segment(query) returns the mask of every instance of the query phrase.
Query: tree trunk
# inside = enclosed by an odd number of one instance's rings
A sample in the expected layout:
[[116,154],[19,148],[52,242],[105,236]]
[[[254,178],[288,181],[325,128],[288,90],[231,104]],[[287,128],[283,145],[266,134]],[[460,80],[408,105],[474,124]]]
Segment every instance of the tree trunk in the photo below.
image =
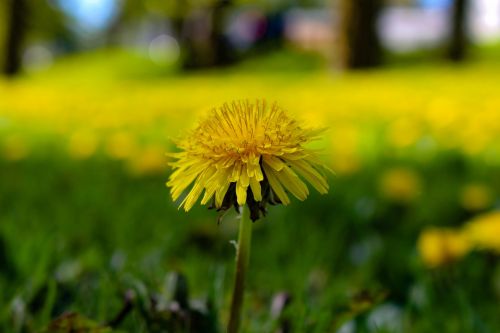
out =
[[22,50],[26,28],[25,22],[26,8],[25,0],[7,0],[7,26],[5,47],[5,51],[3,71],[7,76],[12,76],[18,73],[21,68]]
[[182,35],[181,44],[183,57],[181,66],[185,69],[196,69],[227,65],[234,62],[233,51],[227,38],[224,33],[225,25],[225,19],[232,4],[232,0],[217,0],[212,8],[199,9],[193,17],[193,12],[184,23],[184,27]]
[[382,56],[381,47],[377,27],[377,21],[382,5],[382,0],[340,0],[340,48],[341,64],[343,68],[353,69],[374,67],[380,65]]
[[214,65],[219,66],[224,66],[232,63],[234,59],[231,46],[229,41],[225,33],[225,21],[228,15],[228,12],[232,4],[230,0],[220,0],[215,6],[213,10],[212,19],[212,25],[211,42],[213,50],[214,56]]
[[451,16],[450,23],[451,32],[450,41],[448,52],[448,58],[453,61],[458,62],[464,60],[466,56],[468,40],[467,31],[467,14],[468,10],[469,2],[468,0],[454,0]]
[[183,37],[184,31],[185,19],[189,12],[188,5],[185,0],[176,0],[174,3],[175,5],[173,14],[171,18],[172,27],[172,31],[175,36],[178,40],[180,44]]

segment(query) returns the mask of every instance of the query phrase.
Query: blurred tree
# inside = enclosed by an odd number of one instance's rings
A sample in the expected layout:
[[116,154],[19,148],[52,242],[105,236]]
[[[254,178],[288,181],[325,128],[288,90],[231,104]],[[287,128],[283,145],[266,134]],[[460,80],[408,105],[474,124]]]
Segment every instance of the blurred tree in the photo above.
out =
[[0,0],[0,22],[5,23],[0,25],[0,56],[1,70],[5,75],[10,76],[16,75],[20,71],[22,66],[23,50],[27,44],[40,41],[49,42],[59,47],[59,49],[68,49],[72,42],[69,30],[65,23],[65,18],[61,11],[47,1],[33,0]]
[[108,44],[114,44],[119,40],[119,36],[132,24],[147,20],[150,17],[165,17],[166,33],[172,34],[179,44],[181,53],[179,65],[184,69],[193,69],[227,65],[232,63],[242,54],[235,50],[226,33],[230,14],[239,6],[243,10],[255,7],[259,8],[262,12],[267,14],[265,27],[266,31],[261,38],[268,42],[262,48],[267,50],[272,46],[281,46],[280,42],[283,37],[284,26],[283,11],[293,5],[319,6],[325,0],[301,0],[293,1],[287,0],[259,1],[251,0],[121,0],[122,5],[119,13],[107,32]]
[[234,60],[234,51],[225,33],[226,27],[226,23],[230,10],[233,5],[233,0],[218,0],[213,7],[212,12],[212,24],[211,35],[210,37],[214,55],[213,64],[217,66],[223,66],[232,63]]
[[181,49],[181,59],[180,64],[183,69],[190,69],[225,65],[233,61],[232,50],[228,40],[225,35],[225,31],[228,12],[233,6],[233,0],[193,0],[189,1],[183,0],[153,0],[145,1],[125,0],[115,23],[111,28],[117,32],[121,27],[134,20],[140,19],[149,14],[163,15],[168,22],[171,32],[177,40]]
[[464,60],[466,56],[467,46],[468,42],[467,29],[467,22],[469,6],[469,0],[454,0],[453,4],[451,8],[450,23],[450,39],[448,51],[447,55],[450,60],[458,62]]
[[5,0],[5,21],[6,25],[5,32],[5,41],[2,71],[6,76],[12,76],[18,73],[21,69],[22,57],[22,49],[26,32],[26,4],[25,0]]
[[228,65],[234,61],[234,56],[232,48],[228,39],[225,34],[226,20],[231,7],[233,4],[231,0],[216,0],[208,7],[196,9],[193,16],[189,17],[185,24],[182,34],[183,45],[185,49],[183,60],[183,67],[187,69]]
[[377,29],[377,20],[381,9],[383,5],[383,0],[340,0],[340,59],[342,67],[352,69],[373,67],[377,66],[381,63],[382,55],[380,41]]
[[112,46],[118,43],[120,39],[120,35],[125,26],[133,22],[141,19],[148,14],[148,9],[145,1],[129,0],[123,0],[120,7],[119,12],[114,18],[106,32],[106,40],[107,44]]
[[61,8],[57,6],[54,0],[26,0],[29,11],[29,19],[27,23],[27,38],[31,41],[50,41],[56,43],[65,49],[74,47],[75,37],[70,29],[71,22],[69,17],[65,15]]
[[171,13],[172,27],[174,33],[178,36],[180,41],[182,41],[183,28],[185,23],[185,18],[188,12],[188,5],[186,1],[180,0],[176,0],[172,2],[170,10]]
[[6,11],[7,7],[6,6],[6,1],[4,0],[0,0],[0,64],[4,63],[4,55],[6,28],[7,18]]

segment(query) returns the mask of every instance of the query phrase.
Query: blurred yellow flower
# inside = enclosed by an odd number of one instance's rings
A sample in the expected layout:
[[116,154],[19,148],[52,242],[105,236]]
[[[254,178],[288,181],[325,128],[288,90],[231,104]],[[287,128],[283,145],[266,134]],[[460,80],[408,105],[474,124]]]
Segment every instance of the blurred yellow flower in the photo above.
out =
[[476,211],[481,210],[487,208],[492,204],[493,200],[493,194],[489,187],[483,184],[475,183],[466,185],[462,190],[460,195],[460,199],[462,206],[466,209],[470,211]]
[[109,137],[106,146],[106,150],[109,156],[116,159],[126,159],[136,154],[137,148],[136,142],[134,137],[130,134],[126,132],[118,132]]
[[164,150],[161,146],[157,145],[154,145],[143,148],[139,151],[137,156],[134,156],[130,159],[129,164],[132,172],[137,175],[147,174],[158,173],[163,171],[167,160],[165,156]]
[[456,119],[457,115],[457,110],[459,110],[457,103],[452,99],[440,97],[430,101],[426,115],[427,120],[432,127],[437,130],[441,130],[449,126],[453,125],[453,123]]
[[417,141],[422,135],[419,123],[416,119],[412,119],[402,118],[397,120],[392,123],[388,133],[388,138],[391,144],[396,147],[400,148],[404,148],[416,143]]
[[421,181],[419,175],[414,171],[410,169],[401,167],[398,167],[387,170],[381,177],[380,184],[380,191],[385,197],[393,201],[403,203],[408,203],[414,201],[420,193],[421,189]]
[[327,193],[328,185],[324,177],[319,170],[324,167],[313,150],[307,149],[303,145],[315,139],[321,131],[303,128],[275,104],[270,107],[263,101],[258,101],[254,104],[247,101],[225,104],[220,108],[211,110],[210,115],[183,139],[176,142],[181,151],[171,155],[178,160],[170,164],[175,168],[167,184],[171,189],[172,199],[176,200],[193,184],[180,205],[188,212],[200,196],[205,191],[201,203],[206,204],[214,197],[214,206],[219,209],[227,209],[234,205],[239,206],[247,203],[250,209],[252,219],[255,220],[265,213],[265,203],[282,203],[286,205],[290,203],[287,190],[300,200],[304,200],[309,194],[308,188],[300,177],[307,181],[321,193]]
[[467,236],[473,246],[480,249],[484,249],[494,251],[500,254],[500,211],[496,211],[484,214],[483,214],[471,220],[464,228],[464,232]]
[[[350,173],[360,168],[371,156],[392,147],[402,149],[415,146],[411,154],[429,153],[429,148],[438,150],[457,149],[474,157],[485,157],[496,165],[500,165],[500,127],[499,98],[494,86],[480,87],[482,101],[470,98],[470,86],[450,84],[456,79],[446,78],[447,84],[412,95],[415,87],[409,80],[395,86],[392,77],[380,76],[342,78],[342,83],[323,74],[310,74],[292,85],[284,84],[290,78],[278,76],[273,80],[263,82],[261,78],[238,74],[226,76],[190,76],[171,84],[169,80],[162,80],[153,85],[136,82],[107,81],[104,85],[91,80],[77,89],[63,80],[51,77],[38,81],[19,81],[14,85],[0,79],[0,119],[1,141],[12,132],[7,128],[12,126],[25,147],[31,151],[36,149],[36,140],[32,137],[41,134],[47,139],[64,143],[64,149],[74,157],[90,155],[92,145],[89,138],[73,136],[74,133],[93,133],[107,155],[128,161],[134,155],[138,139],[144,137],[144,128],[148,128],[148,142],[162,143],[166,135],[174,135],[191,121],[207,102],[218,103],[232,95],[258,95],[266,92],[276,99],[285,101],[299,110],[306,110],[301,115],[308,123],[326,125],[334,129],[327,133],[335,170],[340,173]],[[21,158],[23,149],[16,149],[12,144],[12,159]],[[483,78],[477,75],[463,76],[463,83]],[[385,133],[387,141],[379,140],[381,133]],[[122,98],[125,90],[127,98]]]
[[83,159],[88,158],[94,154],[98,146],[98,141],[96,135],[89,132],[81,131],[76,133],[75,133],[70,137],[68,149],[71,156],[77,159]]
[[441,228],[429,228],[422,232],[418,240],[417,247],[424,263],[429,267],[437,267],[448,263],[458,259],[466,255],[471,247],[467,237],[462,232],[451,229]]
[[344,124],[343,125],[335,126],[335,131],[332,131],[331,136],[332,165],[335,171],[340,174],[350,174],[357,171],[361,167],[361,162],[359,156],[358,146],[360,141],[358,129],[355,126]]
[[336,173],[340,174],[347,175],[354,173],[360,169],[361,165],[361,161],[357,154],[343,154],[341,155],[337,155],[333,158],[332,162],[332,166]]
[[12,135],[5,138],[3,144],[3,155],[6,160],[15,161],[22,160],[27,156],[29,152],[29,148],[24,140],[21,136],[17,135]]
[[335,130],[332,134],[331,146],[335,154],[352,154],[357,152],[359,141],[359,134],[357,128],[351,125],[343,125]]

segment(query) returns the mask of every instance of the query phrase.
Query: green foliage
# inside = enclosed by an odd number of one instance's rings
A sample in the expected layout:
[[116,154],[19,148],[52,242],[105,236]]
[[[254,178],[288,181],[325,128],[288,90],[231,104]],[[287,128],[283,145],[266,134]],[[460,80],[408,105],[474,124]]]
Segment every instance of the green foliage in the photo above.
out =
[[[166,271],[174,269],[185,272],[195,298],[213,295],[213,304],[220,310],[227,307],[233,247],[228,242],[235,237],[236,222],[229,216],[217,227],[216,214],[199,207],[190,215],[180,212],[170,203],[163,185],[164,175],[133,178],[118,163],[99,158],[77,163],[47,156],[16,163],[2,163],[2,190],[0,196],[2,219],[0,233],[4,246],[0,284],[4,331],[11,327],[16,302],[22,304],[25,327],[38,328],[65,311],[75,310],[101,322],[112,320],[123,306],[122,295],[131,288],[140,299],[118,328],[131,332],[152,332],[151,323],[165,323],[164,310],[154,310],[149,302],[151,295],[165,295],[165,300],[173,299],[164,278]],[[279,290],[288,290],[294,298],[290,306],[292,326],[300,332],[322,332],[320,328],[337,327],[346,321],[359,318],[362,326],[371,309],[381,302],[397,303],[405,313],[407,325],[426,328],[437,327],[444,332],[451,332],[470,321],[470,332],[474,331],[476,321],[487,327],[499,327],[494,310],[498,301],[493,284],[483,284],[494,276],[488,262],[491,258],[478,255],[444,269],[435,276],[420,266],[414,252],[416,235],[426,223],[459,224],[467,213],[455,203],[441,209],[426,203],[442,196],[454,197],[454,188],[448,184],[459,183],[476,173],[491,178],[493,170],[468,168],[436,186],[429,186],[425,197],[410,205],[393,203],[381,197],[377,189],[377,175],[392,162],[382,160],[377,166],[348,177],[330,179],[335,189],[326,197],[313,194],[311,199],[303,203],[295,202],[288,208],[273,207],[267,219],[255,223],[254,247],[249,282],[248,304],[245,320],[251,332],[260,332],[274,321],[267,312],[272,295]],[[415,165],[425,180],[450,169]],[[430,208],[433,212],[432,222],[425,215]],[[218,311],[219,320],[224,321],[225,312]],[[449,163],[451,156],[435,163]],[[446,324],[441,322],[442,315],[448,318]]]

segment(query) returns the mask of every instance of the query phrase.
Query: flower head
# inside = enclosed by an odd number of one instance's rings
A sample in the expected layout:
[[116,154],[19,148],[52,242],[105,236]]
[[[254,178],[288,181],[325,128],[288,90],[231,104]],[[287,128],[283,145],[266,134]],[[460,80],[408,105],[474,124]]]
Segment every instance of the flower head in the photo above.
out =
[[321,130],[303,128],[277,105],[268,106],[264,101],[258,101],[254,104],[247,101],[241,101],[223,105],[217,109],[212,109],[208,117],[184,138],[176,142],[181,151],[171,155],[177,160],[171,164],[175,169],[166,185],[171,188],[171,194],[174,201],[178,200],[184,192],[188,192],[180,204],[188,212],[204,191],[201,204],[212,202],[212,206],[220,210],[226,210],[233,206],[237,207],[246,204],[250,207],[252,221],[266,213],[266,204],[290,204],[288,192],[303,201],[309,194],[308,188],[303,180],[308,182],[321,193],[328,192],[328,185],[320,170],[324,167],[313,150],[308,149],[303,146],[317,137]]
[[465,256],[471,247],[469,240],[464,233],[459,230],[444,228],[430,228],[423,231],[419,237],[417,246],[425,264],[430,267],[437,267],[452,262]]
[[500,211],[493,211],[477,216],[464,226],[464,231],[473,245],[478,248],[489,250],[500,253],[500,240],[498,236],[500,233]]

